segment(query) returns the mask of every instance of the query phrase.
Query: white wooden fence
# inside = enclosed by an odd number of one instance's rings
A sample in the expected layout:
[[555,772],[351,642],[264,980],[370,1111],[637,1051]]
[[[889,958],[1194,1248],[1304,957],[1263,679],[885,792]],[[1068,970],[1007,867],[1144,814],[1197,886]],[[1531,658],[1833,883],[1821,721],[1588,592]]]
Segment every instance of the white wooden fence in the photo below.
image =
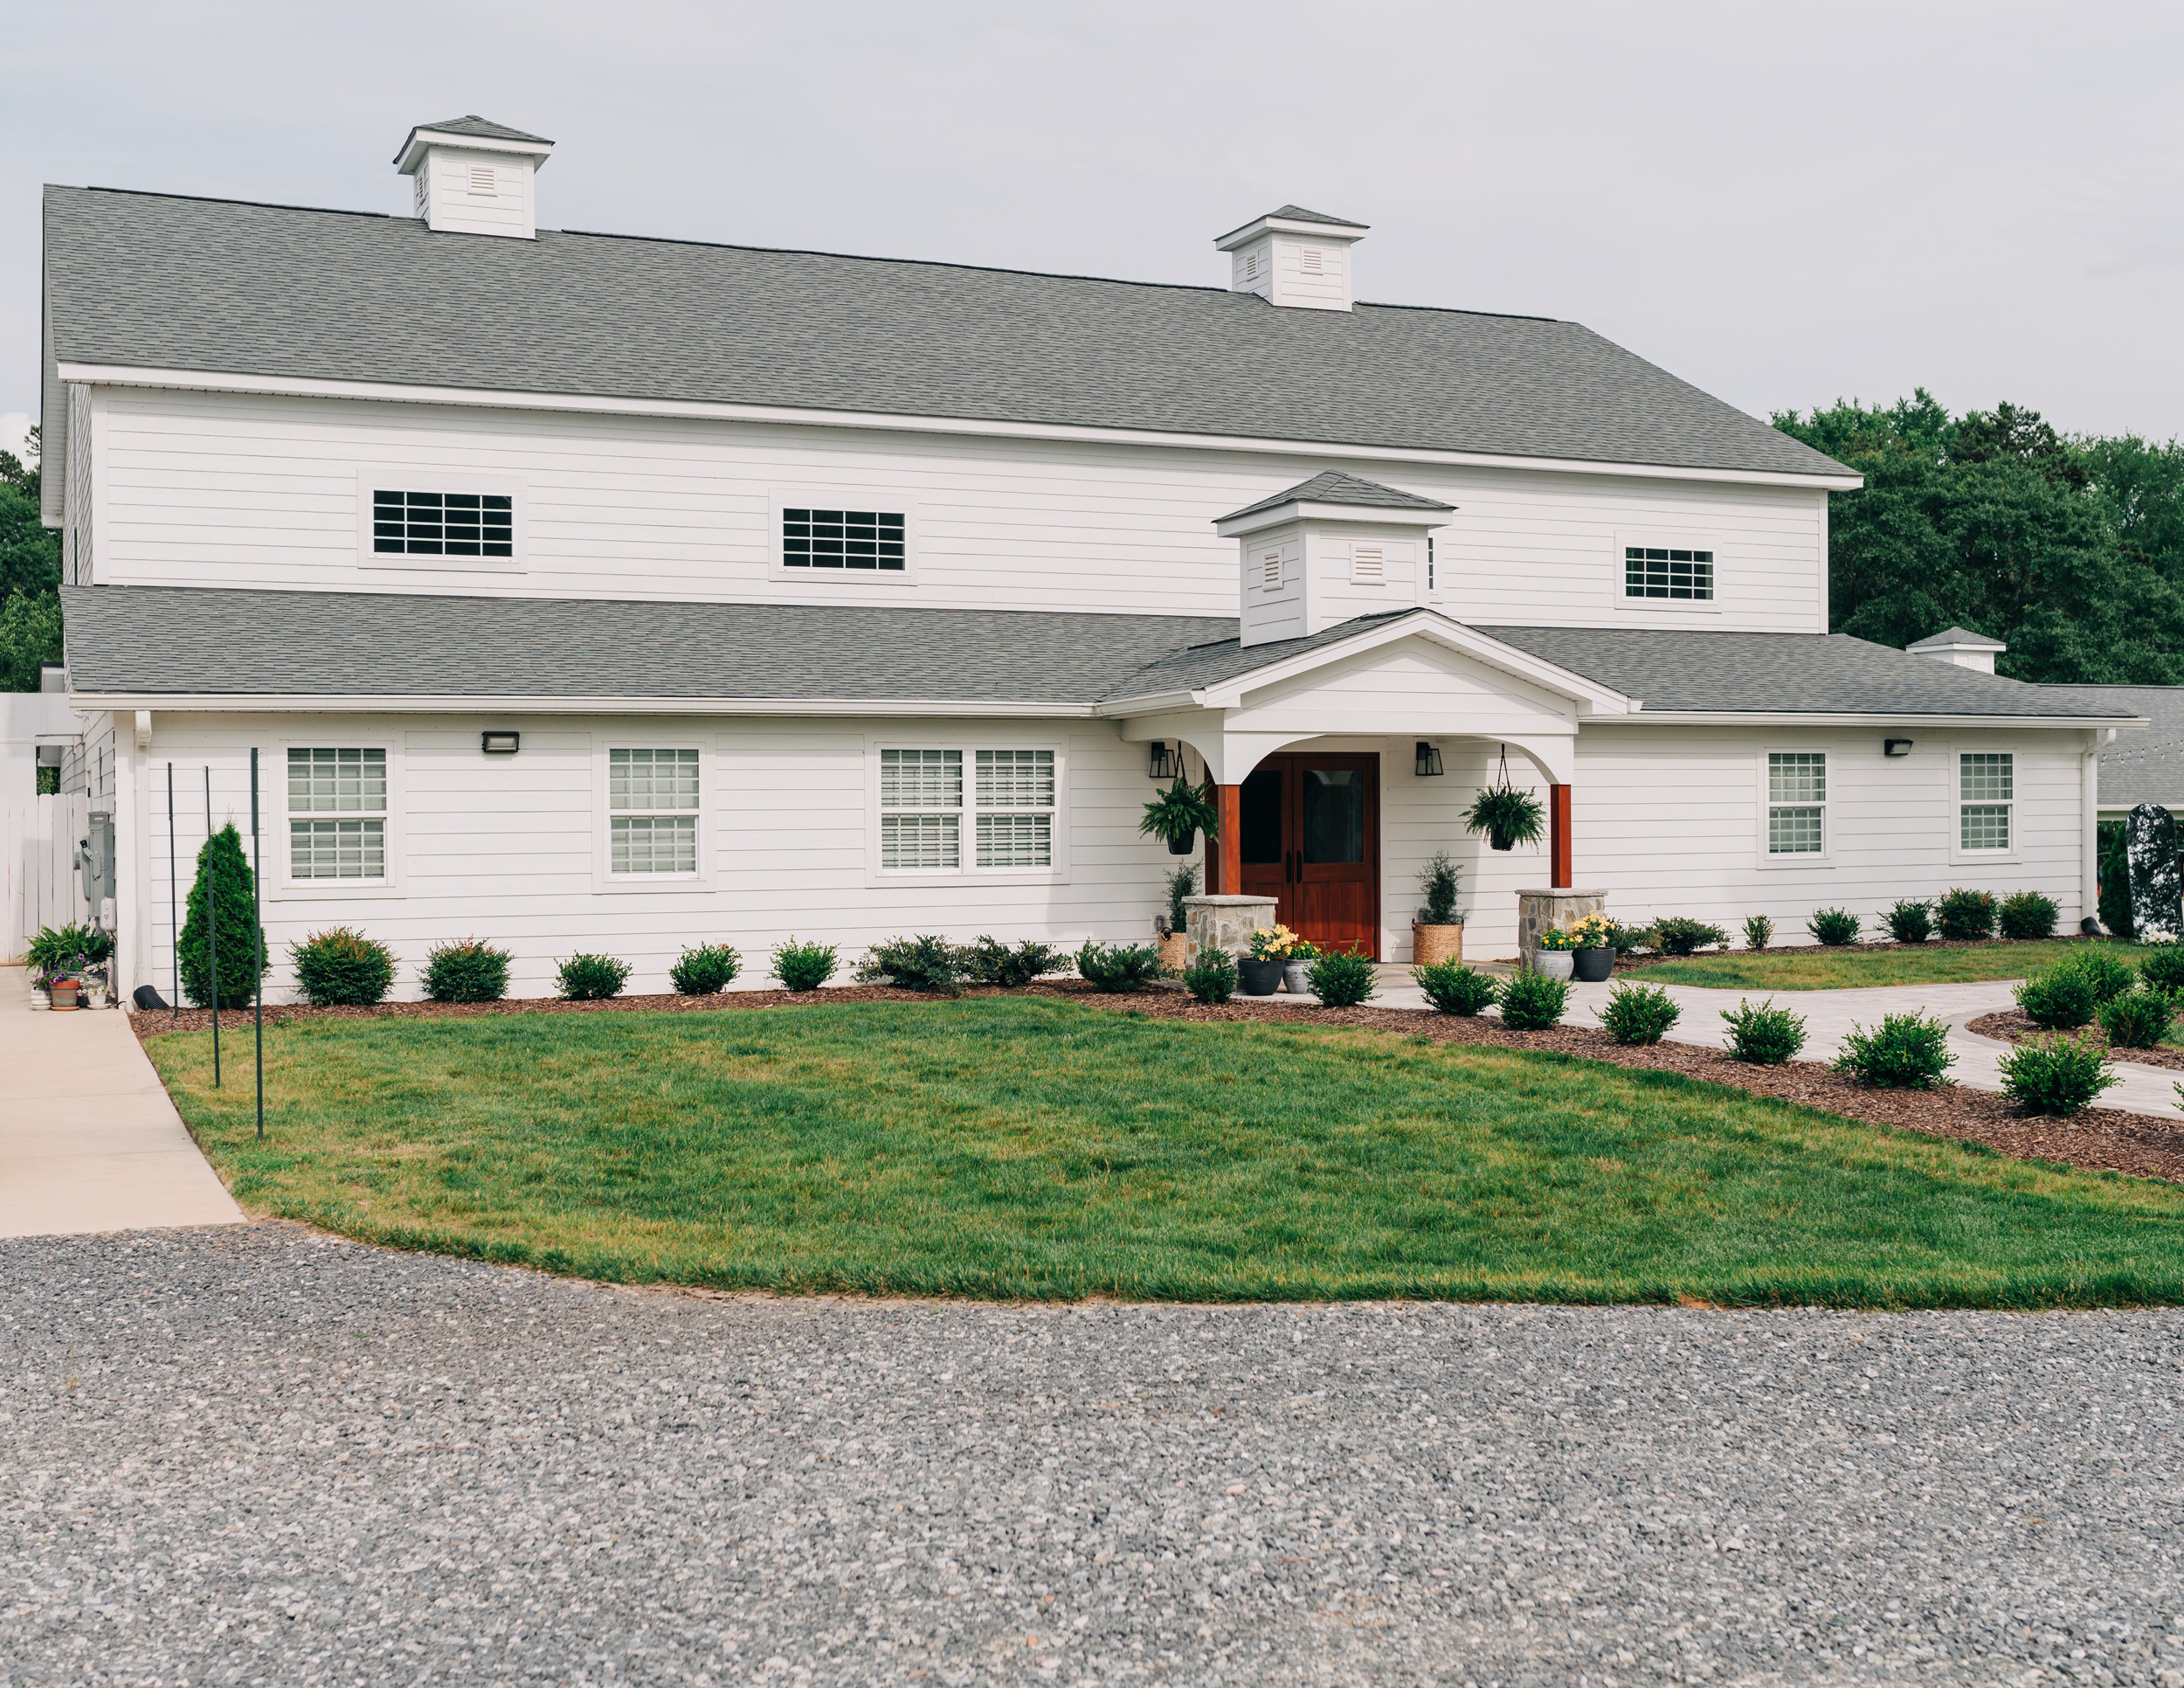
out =
[[90,918],[74,857],[76,843],[88,832],[88,797],[79,794],[0,798],[0,962],[19,959],[29,938],[43,928]]

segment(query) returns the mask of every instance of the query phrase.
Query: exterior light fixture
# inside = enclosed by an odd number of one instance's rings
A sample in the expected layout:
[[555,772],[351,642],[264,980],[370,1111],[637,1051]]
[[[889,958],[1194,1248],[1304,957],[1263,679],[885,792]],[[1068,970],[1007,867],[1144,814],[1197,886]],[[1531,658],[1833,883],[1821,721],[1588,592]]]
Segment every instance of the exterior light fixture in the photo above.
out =
[[1150,747],[1148,777],[1155,780],[1171,781],[1181,774],[1180,744],[1172,746],[1165,741],[1151,741]]
[[1913,740],[1906,738],[1885,738],[1883,742],[1884,755],[1890,758],[1906,757],[1911,753]]
[[482,752],[488,755],[513,755],[518,752],[520,746],[520,733],[513,730],[486,730],[481,733],[480,746]]
[[1429,742],[1421,740],[1415,743],[1414,773],[1416,777],[1441,777],[1444,771],[1441,750]]

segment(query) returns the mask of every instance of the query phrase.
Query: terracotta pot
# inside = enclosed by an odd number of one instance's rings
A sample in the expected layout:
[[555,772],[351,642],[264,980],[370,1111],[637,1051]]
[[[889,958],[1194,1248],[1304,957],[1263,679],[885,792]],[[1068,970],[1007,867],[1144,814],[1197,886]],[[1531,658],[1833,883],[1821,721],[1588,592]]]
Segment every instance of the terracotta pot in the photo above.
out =
[[1568,981],[1572,976],[1576,952],[1569,951],[1540,951],[1535,958],[1534,970],[1545,977]]
[[1279,959],[1258,959],[1247,957],[1238,960],[1240,986],[1244,995],[1265,996],[1273,994],[1282,985],[1284,964]]
[[1460,924],[1427,924],[1413,923],[1412,929],[1413,940],[1413,963],[1419,965],[1434,965],[1451,961],[1462,961],[1463,926]]
[[73,1011],[79,1007],[78,982],[71,980],[54,980],[50,987],[52,1009],[55,1011]]
[[1187,965],[1188,935],[1184,932],[1171,932],[1160,937],[1159,943],[1160,959],[1164,969],[1178,973]]
[[1592,983],[1607,981],[1611,975],[1616,954],[1612,947],[1582,948],[1572,952],[1574,958],[1572,978],[1577,981]]

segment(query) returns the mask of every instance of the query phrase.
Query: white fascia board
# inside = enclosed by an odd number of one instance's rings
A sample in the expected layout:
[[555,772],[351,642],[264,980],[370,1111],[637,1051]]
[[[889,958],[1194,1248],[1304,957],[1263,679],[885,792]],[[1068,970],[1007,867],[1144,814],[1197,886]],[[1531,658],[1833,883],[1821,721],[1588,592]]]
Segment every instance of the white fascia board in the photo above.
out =
[[584,697],[424,695],[193,695],[77,692],[69,695],[70,704],[82,710],[156,710],[160,712],[264,713],[477,714],[805,716],[1041,718],[1083,718],[1095,714],[1091,704],[985,700],[881,700]]
[[1588,722],[1598,720],[1638,725],[1876,726],[1914,729],[1922,727],[2087,730],[2152,725],[2148,718],[2018,716],[1825,711],[1675,711],[1649,709],[1625,716],[1586,716]]
[[1492,639],[1429,610],[1419,610],[1386,625],[1196,690],[1112,700],[1096,706],[1096,714],[1110,716],[1141,715],[1157,709],[1185,707],[1223,709],[1241,707],[1247,694],[1331,665],[1408,637],[1421,636],[1581,704],[1581,719],[1636,712],[1641,702]]
[[1218,251],[1231,252],[1270,232],[1294,235],[1350,245],[1361,240],[1369,232],[1369,226],[1330,225],[1267,216],[1261,217],[1214,240]]
[[65,363],[59,366],[59,379],[106,385],[459,406],[764,423],[936,434],[1144,446],[1328,459],[1533,471],[1668,481],[1848,491],[1863,488],[1863,477],[1704,468],[1244,437],[719,403],[550,394]]
[[1216,522],[1217,535],[1222,537],[1243,536],[1267,529],[1303,520],[1344,522],[1372,525],[1397,525],[1431,529],[1450,525],[1458,512],[1455,507],[1428,511],[1409,507],[1293,502]]
[[511,154],[535,158],[541,169],[552,151],[552,145],[460,135],[441,130],[420,129],[414,132],[395,163],[398,174],[410,175],[422,163],[424,153],[433,148]]

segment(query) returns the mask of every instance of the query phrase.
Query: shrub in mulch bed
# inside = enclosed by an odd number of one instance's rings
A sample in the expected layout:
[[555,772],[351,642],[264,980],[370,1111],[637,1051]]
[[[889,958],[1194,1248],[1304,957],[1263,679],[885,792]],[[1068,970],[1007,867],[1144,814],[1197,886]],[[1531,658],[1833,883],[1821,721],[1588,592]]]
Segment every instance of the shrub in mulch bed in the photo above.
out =
[[[2044,1030],[2022,1011],[2008,1010],[1984,1014],[1966,1022],[1966,1028],[1971,1034],[2015,1044],[2024,1043],[2045,1035]],[[2115,1060],[2184,1071],[2184,1049],[2166,1044],[2146,1047],[2124,1047],[2104,1038],[2110,1045]],[[2102,1039],[2102,1033],[2089,1029],[2087,1035]]]
[[[1875,1089],[1805,1060],[1764,1067],[1738,1062],[1724,1050],[1669,1042],[1648,1046],[1620,1046],[1603,1030],[1563,1026],[1544,1032],[1519,1032],[1490,1017],[1463,1017],[1369,1007],[1311,1011],[1245,1000],[1222,1004],[1198,1004],[1179,990],[1158,990],[1127,997],[1103,995],[1076,980],[1029,986],[1024,994],[1063,996],[1086,1004],[1152,1018],[1267,1023],[1314,1034],[1333,1027],[1361,1027],[1430,1042],[1479,1045],[1599,1061],[1623,1067],[1667,1072],[1885,1127],[1973,1143],[2019,1158],[2184,1183],[2184,1122],[2096,1105],[2065,1120],[2023,1115],[2001,1095],[1947,1084],[1926,1090]],[[858,986],[810,993],[744,991],[703,997],[640,996],[579,1003],[535,999],[486,1004],[384,1003],[374,1008],[268,1007],[267,1020],[275,1024],[393,1018],[453,1018],[508,1013],[716,1012],[878,1001],[933,1004],[934,999],[884,986]],[[187,1009],[178,1016],[151,1011],[129,1015],[140,1037],[210,1027],[210,1012]],[[964,995],[973,1000],[1002,993],[972,986]]]

